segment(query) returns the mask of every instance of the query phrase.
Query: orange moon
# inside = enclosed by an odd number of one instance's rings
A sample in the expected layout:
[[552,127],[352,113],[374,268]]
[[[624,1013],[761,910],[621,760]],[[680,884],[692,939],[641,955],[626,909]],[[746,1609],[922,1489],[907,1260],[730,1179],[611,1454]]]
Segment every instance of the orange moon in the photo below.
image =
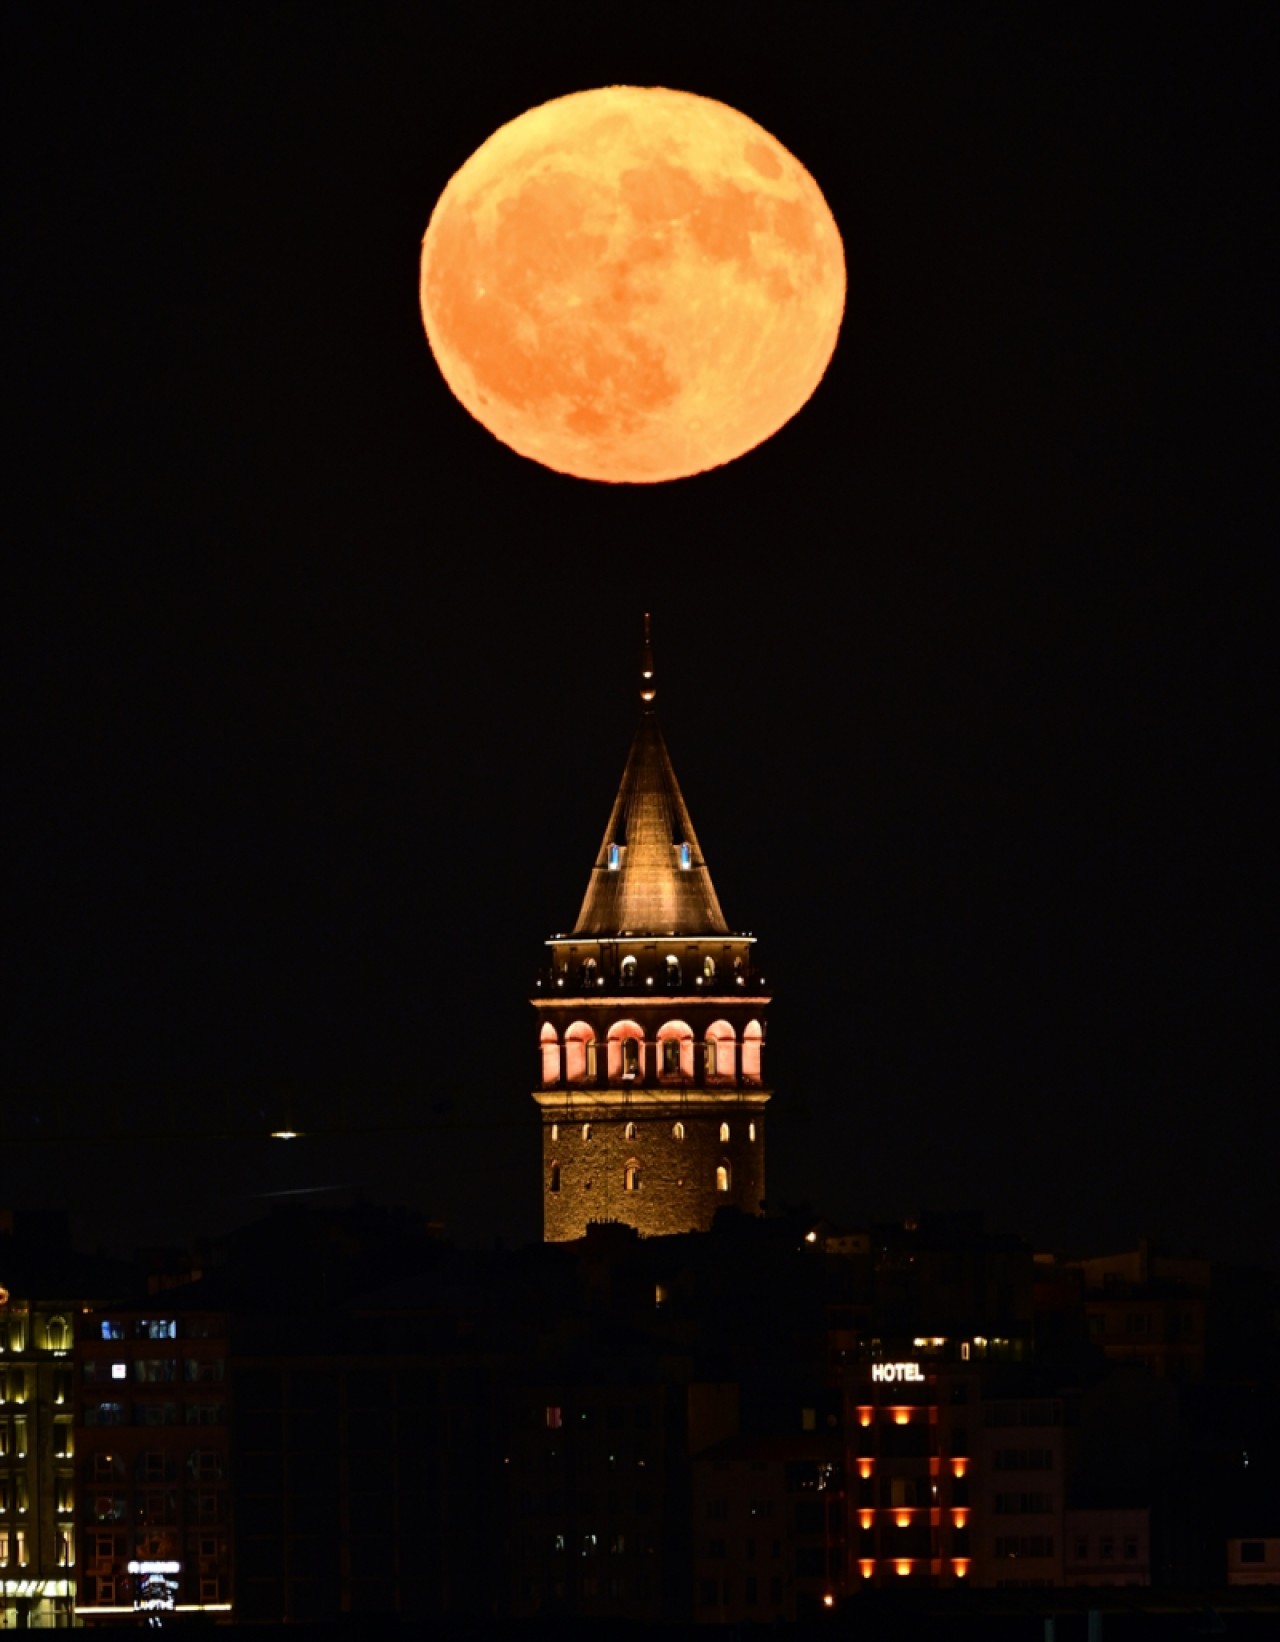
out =
[[686,477],[730,461],[761,443],[799,411],[816,389],[834,350],[844,307],[845,273],[841,236],[819,188],[804,167],[772,135],[726,104],[672,89],[619,86],[574,93],[532,109],[494,132],[448,182],[431,216],[422,246],[420,295],[427,340],[446,382],[466,409],[511,449],[559,472],[597,481],[647,483]]

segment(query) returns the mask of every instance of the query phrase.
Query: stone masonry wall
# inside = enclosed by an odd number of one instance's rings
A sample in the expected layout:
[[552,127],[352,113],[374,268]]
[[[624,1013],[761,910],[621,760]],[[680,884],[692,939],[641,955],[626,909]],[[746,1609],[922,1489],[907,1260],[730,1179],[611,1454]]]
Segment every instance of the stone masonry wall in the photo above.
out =
[[[717,1209],[728,1204],[758,1214],[764,1194],[764,1112],[761,1104],[746,1105],[730,1097],[711,1111],[685,1109],[677,1102],[629,1112],[620,1093],[618,1106],[553,1114],[544,1110],[542,1183],[545,1240],[558,1241],[584,1236],[589,1221],[615,1221],[634,1226],[643,1236],[664,1235],[709,1227]],[[639,1185],[634,1191],[626,1189],[626,1169],[632,1162],[639,1167]],[[730,1170],[728,1191],[717,1190],[717,1168],[723,1165]],[[551,1190],[552,1168],[559,1163],[559,1191]],[[729,1141],[720,1140],[720,1124],[729,1124]],[[684,1139],[674,1137],[675,1124],[684,1125]],[[635,1137],[627,1138],[627,1122],[635,1122]],[[590,1122],[590,1139],[583,1138],[583,1124]]]

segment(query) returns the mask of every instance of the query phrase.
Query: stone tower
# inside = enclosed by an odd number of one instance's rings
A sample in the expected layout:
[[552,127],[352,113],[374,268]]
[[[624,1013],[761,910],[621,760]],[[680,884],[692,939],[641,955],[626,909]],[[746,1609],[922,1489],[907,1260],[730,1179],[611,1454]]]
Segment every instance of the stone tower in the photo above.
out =
[[764,1193],[765,1105],[762,1059],[768,996],[752,965],[754,937],[729,931],[656,718],[653,662],[646,615],[639,723],[575,927],[547,942],[550,958],[532,999],[538,1018],[541,1082],[535,1096],[542,1114],[544,1239],[556,1241],[581,1237],[592,1220],[622,1222],[649,1236],[707,1228],[721,1205],[758,1213]]

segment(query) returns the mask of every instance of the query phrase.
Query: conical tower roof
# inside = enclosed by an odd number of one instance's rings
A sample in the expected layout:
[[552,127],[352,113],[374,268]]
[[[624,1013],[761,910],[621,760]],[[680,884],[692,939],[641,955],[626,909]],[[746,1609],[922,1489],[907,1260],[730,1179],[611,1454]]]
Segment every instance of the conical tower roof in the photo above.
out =
[[641,716],[573,935],[606,938],[624,935],[725,935],[729,931],[678,784],[656,715],[653,665],[647,614],[641,688]]

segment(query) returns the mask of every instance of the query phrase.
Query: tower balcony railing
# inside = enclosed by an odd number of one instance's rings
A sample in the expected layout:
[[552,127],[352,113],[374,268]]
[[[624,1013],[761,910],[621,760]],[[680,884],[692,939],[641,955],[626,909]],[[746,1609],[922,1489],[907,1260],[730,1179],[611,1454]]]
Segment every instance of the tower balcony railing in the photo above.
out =
[[581,967],[576,969],[544,969],[535,977],[535,994],[550,997],[558,993],[568,997],[635,998],[670,996],[696,997],[701,994],[710,997],[758,994],[765,989],[765,979],[745,970],[733,973],[721,972],[711,976],[699,974],[690,977],[661,969],[629,975],[611,975],[601,971]]
[[744,1074],[740,1068],[731,1073],[708,1073],[702,1068],[695,1068],[695,1076],[664,1074],[646,1075],[642,1072],[625,1072],[611,1076],[602,1065],[598,1070],[579,1076],[561,1075],[552,1082],[543,1082],[540,1086],[542,1090],[584,1091],[598,1088],[660,1090],[676,1099],[692,1091],[719,1093],[760,1090],[763,1086],[763,1077],[753,1074]]

